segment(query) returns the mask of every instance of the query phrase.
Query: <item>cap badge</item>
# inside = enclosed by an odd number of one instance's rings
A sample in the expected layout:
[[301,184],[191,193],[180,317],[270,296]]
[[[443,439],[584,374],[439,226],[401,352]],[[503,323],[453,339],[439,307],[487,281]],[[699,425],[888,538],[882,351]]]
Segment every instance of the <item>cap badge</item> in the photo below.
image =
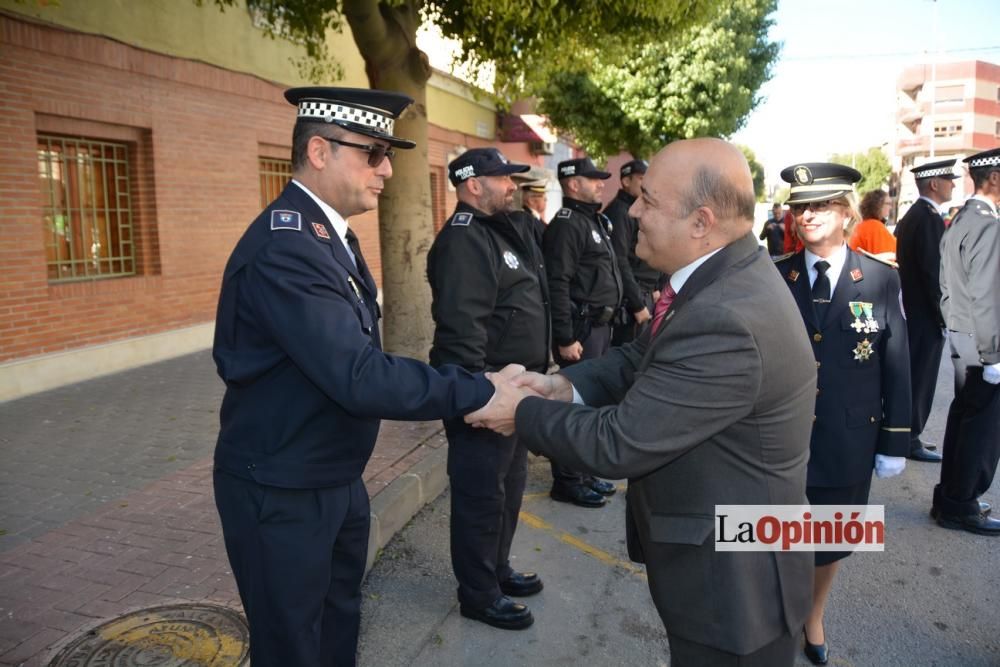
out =
[[519,261],[517,257],[513,252],[509,251],[504,251],[503,256],[504,260],[508,267],[516,270],[520,265]]
[[560,170],[560,174],[564,176],[569,176],[575,174],[575,165],[564,165]]
[[475,169],[473,165],[468,165],[456,170],[455,174],[456,178],[463,179],[467,179],[475,176]]
[[810,185],[813,181],[813,177],[810,169],[804,165],[799,165],[794,170],[794,177],[797,183],[801,185]]
[[317,237],[329,240],[331,238],[327,230],[323,224],[313,222],[312,226]]

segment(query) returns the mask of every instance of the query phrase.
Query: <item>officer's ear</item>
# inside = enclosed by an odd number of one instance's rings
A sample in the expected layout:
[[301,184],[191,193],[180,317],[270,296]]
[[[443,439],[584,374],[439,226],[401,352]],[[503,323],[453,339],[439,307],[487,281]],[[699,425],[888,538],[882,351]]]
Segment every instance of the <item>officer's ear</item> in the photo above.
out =
[[715,228],[718,222],[713,211],[708,207],[704,206],[700,206],[693,212],[692,221],[692,238],[701,239],[707,238]]
[[312,167],[317,170],[322,169],[330,158],[335,146],[321,136],[315,135],[308,140],[306,155],[307,155],[307,160]]

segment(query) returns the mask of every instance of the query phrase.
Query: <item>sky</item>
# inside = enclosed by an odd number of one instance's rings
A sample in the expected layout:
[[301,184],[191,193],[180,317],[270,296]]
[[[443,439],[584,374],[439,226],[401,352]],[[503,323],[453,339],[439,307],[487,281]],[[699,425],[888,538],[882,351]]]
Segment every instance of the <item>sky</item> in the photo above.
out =
[[825,161],[831,154],[861,151],[895,140],[896,79],[907,65],[929,62],[936,56],[938,62],[981,60],[1000,64],[1000,0],[780,0],[770,38],[784,44],[771,80],[759,91],[765,100],[750,114],[746,126],[732,137],[733,141],[749,146],[764,166],[769,184],[779,180],[778,171],[794,162]]

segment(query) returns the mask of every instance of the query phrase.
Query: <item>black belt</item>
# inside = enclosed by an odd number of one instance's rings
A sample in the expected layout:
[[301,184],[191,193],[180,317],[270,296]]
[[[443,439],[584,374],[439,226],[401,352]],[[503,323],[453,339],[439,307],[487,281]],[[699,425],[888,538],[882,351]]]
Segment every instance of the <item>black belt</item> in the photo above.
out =
[[593,323],[601,325],[606,324],[611,321],[615,314],[616,308],[611,306],[603,306],[583,305],[579,314],[584,318],[588,319]]

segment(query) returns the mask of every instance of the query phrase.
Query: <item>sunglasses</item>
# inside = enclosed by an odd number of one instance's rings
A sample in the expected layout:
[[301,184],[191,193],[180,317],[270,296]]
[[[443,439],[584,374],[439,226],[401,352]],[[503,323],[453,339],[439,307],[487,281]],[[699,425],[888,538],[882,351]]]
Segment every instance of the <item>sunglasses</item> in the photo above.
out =
[[828,201],[812,202],[808,203],[792,204],[790,205],[790,209],[795,213],[800,213],[808,209],[814,212],[825,212],[835,205],[842,205],[840,202],[829,200]]
[[374,168],[379,166],[385,158],[393,159],[395,155],[395,151],[382,144],[360,144],[327,137],[321,137],[329,142],[358,149],[368,153],[368,158],[367,163],[369,167]]

